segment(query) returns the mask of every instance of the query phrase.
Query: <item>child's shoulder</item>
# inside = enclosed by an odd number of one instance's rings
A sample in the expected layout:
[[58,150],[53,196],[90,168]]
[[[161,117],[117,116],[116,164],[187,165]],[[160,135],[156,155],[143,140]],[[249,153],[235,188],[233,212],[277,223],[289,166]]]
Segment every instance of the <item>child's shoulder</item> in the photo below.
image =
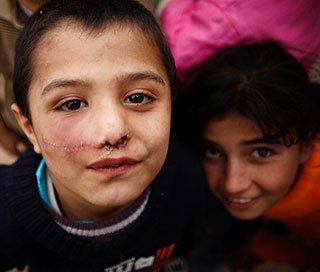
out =
[[199,166],[201,165],[201,162],[200,157],[198,153],[195,149],[185,142],[183,138],[178,134],[174,132],[171,133],[168,155],[169,160],[170,159],[174,159],[174,160],[178,159],[180,160],[175,163],[184,166],[191,165],[195,164]]
[[[42,157],[34,152],[32,147],[29,147],[24,154],[21,155],[16,162],[11,165],[0,165],[0,203],[4,203],[0,207],[0,217],[4,214],[5,213],[9,213],[11,209],[10,207],[19,199],[19,196],[24,195],[25,191],[28,187],[29,183],[35,181],[35,173],[38,166],[42,158]],[[4,206],[8,206],[8,210],[3,209]]]
[[0,231],[0,252],[5,252],[6,256],[17,254],[18,244],[22,245],[23,241],[22,242],[23,233],[18,222],[22,212],[21,207],[29,208],[23,201],[30,195],[30,191],[34,189],[29,186],[30,182],[34,182],[35,178],[35,172],[42,157],[33,152],[33,148],[29,147],[25,153],[20,156],[16,162],[11,165],[0,165],[0,220],[1,224]]
[[186,183],[187,181],[194,182],[194,179],[201,180],[205,180],[204,172],[199,153],[192,147],[183,140],[183,138],[176,133],[171,133],[169,148],[167,157],[163,168],[165,169],[167,168],[174,173],[175,177],[179,180],[184,178],[183,182]]
[[176,197],[179,198],[179,197],[183,198],[188,197],[196,199],[200,196],[205,194],[205,189],[206,183],[204,170],[198,152],[183,141],[181,137],[175,133],[172,133],[170,139],[168,154],[166,160],[158,178],[162,179],[159,186],[163,186],[167,185],[168,191],[172,191],[176,192]]

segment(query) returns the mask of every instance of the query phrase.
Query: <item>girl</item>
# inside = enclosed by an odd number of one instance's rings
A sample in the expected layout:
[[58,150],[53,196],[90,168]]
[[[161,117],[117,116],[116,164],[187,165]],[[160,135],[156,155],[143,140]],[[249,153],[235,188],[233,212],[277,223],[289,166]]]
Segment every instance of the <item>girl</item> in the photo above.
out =
[[225,48],[202,64],[199,68],[188,94],[178,102],[176,110],[177,124],[190,141],[199,144],[202,152],[207,179],[211,193],[221,201],[230,214],[239,219],[250,220],[263,216],[263,225],[252,238],[251,250],[258,258],[273,260],[299,267],[310,265],[320,268],[317,253],[320,249],[320,204],[318,200],[320,195],[320,143],[317,138],[319,127],[320,106],[319,101],[320,95],[319,86],[311,83],[302,65],[279,45],[270,41],[247,45],[238,45]]

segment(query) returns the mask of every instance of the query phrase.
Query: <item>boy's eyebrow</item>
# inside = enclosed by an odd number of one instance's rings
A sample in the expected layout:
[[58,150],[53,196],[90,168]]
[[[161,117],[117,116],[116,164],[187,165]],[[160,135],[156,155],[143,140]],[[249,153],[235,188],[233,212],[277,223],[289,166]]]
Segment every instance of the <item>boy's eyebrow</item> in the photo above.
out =
[[160,85],[165,85],[165,83],[161,76],[151,71],[144,71],[140,72],[134,72],[119,76],[119,80],[124,82],[129,81],[133,81],[148,80],[157,81],[155,82],[162,84]]
[[89,86],[89,83],[86,81],[79,79],[75,80],[65,79],[56,79],[51,82],[43,88],[41,95],[44,95],[53,89],[79,86],[83,87],[84,86]]
[[[118,80],[124,82],[128,81],[132,81],[149,80],[155,81],[160,84],[164,86],[165,84],[164,79],[163,81],[162,77],[155,73],[150,71],[145,71],[143,72],[134,72],[119,76]],[[43,88],[41,95],[43,95],[54,89],[61,88],[69,87],[73,87],[77,86],[86,87],[90,85],[87,81],[79,79],[74,80],[66,79],[56,79],[51,82]]]

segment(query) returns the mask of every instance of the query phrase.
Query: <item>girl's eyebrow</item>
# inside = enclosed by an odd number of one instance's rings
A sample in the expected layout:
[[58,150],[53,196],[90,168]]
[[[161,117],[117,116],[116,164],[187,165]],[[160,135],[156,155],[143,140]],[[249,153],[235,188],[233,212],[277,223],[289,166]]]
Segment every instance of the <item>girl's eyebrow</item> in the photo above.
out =
[[263,144],[268,144],[279,145],[283,145],[283,142],[280,136],[274,135],[274,136],[259,138],[248,140],[241,142],[242,145],[246,145]]
[[202,145],[217,145],[219,144],[213,141],[208,139],[206,139],[205,138],[201,140],[200,143]]
[[[283,145],[283,141],[282,141],[281,137],[274,135],[276,136],[274,136],[259,138],[252,139],[241,142],[241,145],[246,145],[263,144],[268,144],[279,145]],[[203,145],[220,145],[216,142],[208,139],[202,139],[200,144]]]

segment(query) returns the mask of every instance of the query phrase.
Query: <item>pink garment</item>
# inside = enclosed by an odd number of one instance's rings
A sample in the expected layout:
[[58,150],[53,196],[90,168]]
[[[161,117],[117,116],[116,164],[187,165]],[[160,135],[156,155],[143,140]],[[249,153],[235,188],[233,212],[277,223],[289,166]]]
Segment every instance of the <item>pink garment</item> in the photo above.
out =
[[164,30],[168,37],[169,43],[175,59],[179,78],[186,80],[189,76],[188,71],[216,52],[225,47],[242,41],[249,42],[255,42],[267,39],[272,39],[281,43],[309,69],[320,53],[320,0],[314,0],[172,0],[163,8],[160,18]]

